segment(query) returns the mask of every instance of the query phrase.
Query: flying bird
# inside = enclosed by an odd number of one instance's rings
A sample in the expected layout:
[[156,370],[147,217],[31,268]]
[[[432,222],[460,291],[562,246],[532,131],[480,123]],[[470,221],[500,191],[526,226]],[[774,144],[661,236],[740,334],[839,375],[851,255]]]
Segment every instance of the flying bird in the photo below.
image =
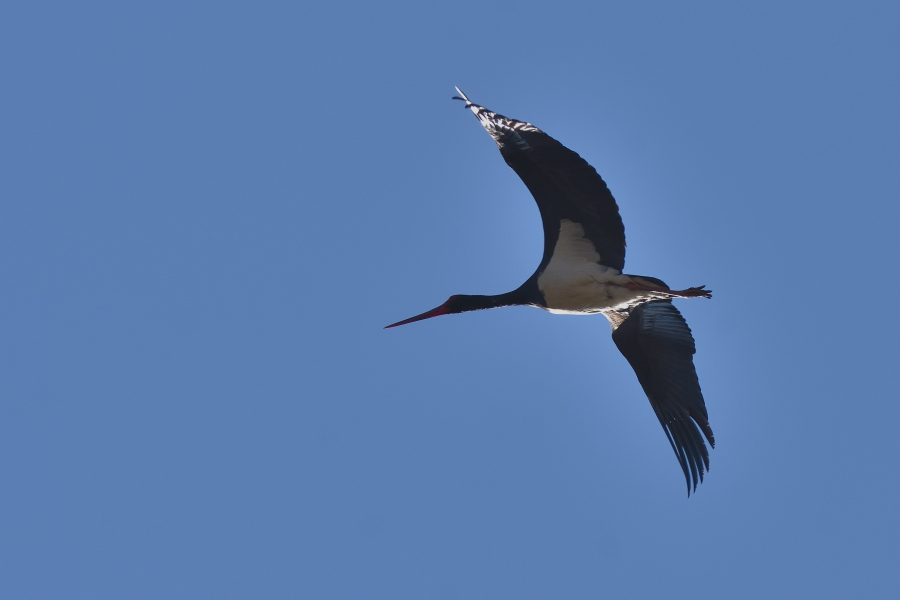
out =
[[715,443],[692,357],[695,352],[695,343],[686,321],[672,303],[673,298],[711,297],[711,292],[703,286],[674,291],[658,278],[624,274],[625,243],[624,226],[614,197],[596,170],[577,154],[530,123],[510,119],[470,101],[462,91],[456,88],[466,108],[471,110],[496,143],[504,160],[525,183],[537,203],[543,223],[544,249],[542,260],[533,275],[516,290],[500,295],[454,295],[434,309],[386,327],[394,327],[442,315],[517,305],[533,306],[557,314],[591,315],[601,313],[609,320],[614,343],[633,368],[683,470],[690,496],[709,469],[709,452],[703,438],[713,447]]

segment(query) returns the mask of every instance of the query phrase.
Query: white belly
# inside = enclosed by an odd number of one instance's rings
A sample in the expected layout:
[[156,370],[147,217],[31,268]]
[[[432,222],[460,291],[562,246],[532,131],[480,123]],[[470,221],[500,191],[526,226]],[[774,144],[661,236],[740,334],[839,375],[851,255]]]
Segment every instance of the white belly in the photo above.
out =
[[624,285],[633,281],[630,276],[622,275],[618,270],[598,264],[600,257],[591,241],[585,238],[583,227],[568,220],[562,220],[558,239],[551,260],[537,281],[546,303],[546,310],[559,314],[595,314],[599,312],[626,308],[640,298],[646,296],[646,292],[629,289]]
[[544,297],[547,311],[558,314],[595,314],[603,311],[625,309],[647,295],[644,291],[629,289],[623,286],[631,281],[631,277],[621,274],[614,269],[594,263],[582,265],[573,269],[551,271],[549,266],[538,279],[538,285]]

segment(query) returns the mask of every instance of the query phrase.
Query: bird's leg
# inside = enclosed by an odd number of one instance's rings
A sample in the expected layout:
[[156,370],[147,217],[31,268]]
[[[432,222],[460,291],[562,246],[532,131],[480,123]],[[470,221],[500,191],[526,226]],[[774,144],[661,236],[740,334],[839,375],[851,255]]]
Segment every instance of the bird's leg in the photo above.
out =
[[705,286],[701,286],[697,287],[692,287],[685,290],[674,291],[670,291],[669,293],[676,294],[680,297],[690,298],[693,297],[700,297],[711,298],[712,296],[711,290],[705,289]]
[[683,290],[672,290],[656,286],[646,285],[632,281],[621,285],[630,290],[654,292],[666,295],[670,297],[685,297],[683,298],[700,297],[711,298],[711,290],[705,289],[705,286],[693,287]]

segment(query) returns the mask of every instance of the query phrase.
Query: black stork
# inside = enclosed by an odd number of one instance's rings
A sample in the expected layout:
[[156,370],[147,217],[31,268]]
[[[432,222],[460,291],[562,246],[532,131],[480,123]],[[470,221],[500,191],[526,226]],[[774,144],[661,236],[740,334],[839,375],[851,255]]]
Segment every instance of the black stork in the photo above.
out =
[[544,224],[544,255],[534,274],[517,289],[501,295],[453,295],[443,304],[427,312],[388,326],[393,327],[441,315],[517,305],[533,306],[558,314],[603,314],[611,324],[613,341],[632,367],[659,420],[683,470],[690,496],[709,469],[709,453],[700,432],[714,448],[714,438],[692,357],[696,348],[689,326],[670,300],[674,298],[712,297],[704,286],[672,291],[663,281],[652,277],[623,274],[625,251],[624,226],[615,200],[597,171],[577,154],[529,123],[507,118],[470,101],[462,91],[456,88],[466,108],[470,109],[497,144],[506,163],[518,174],[535,198]]

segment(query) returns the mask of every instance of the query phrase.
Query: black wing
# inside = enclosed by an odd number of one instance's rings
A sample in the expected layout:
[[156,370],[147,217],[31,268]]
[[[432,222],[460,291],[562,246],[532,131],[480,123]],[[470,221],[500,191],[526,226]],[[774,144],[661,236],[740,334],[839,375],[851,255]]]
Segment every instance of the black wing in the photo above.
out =
[[668,300],[644,303],[635,307],[613,332],[612,337],[617,347],[632,366],[664,430],[685,474],[689,495],[703,479],[704,472],[709,470],[709,453],[700,432],[713,448],[715,444],[714,436],[708,422],[708,416],[692,357],[695,352],[695,346],[691,331],[681,314]]
[[561,220],[567,219],[582,226],[585,237],[591,241],[600,256],[598,263],[621,271],[624,267],[625,249],[624,228],[615,199],[596,170],[577,154],[529,123],[510,119],[473,103],[457,88],[464,101],[496,142],[505,161],[521,178],[535,198],[542,217],[545,241],[544,255],[539,271],[543,269],[550,260],[559,235]]

